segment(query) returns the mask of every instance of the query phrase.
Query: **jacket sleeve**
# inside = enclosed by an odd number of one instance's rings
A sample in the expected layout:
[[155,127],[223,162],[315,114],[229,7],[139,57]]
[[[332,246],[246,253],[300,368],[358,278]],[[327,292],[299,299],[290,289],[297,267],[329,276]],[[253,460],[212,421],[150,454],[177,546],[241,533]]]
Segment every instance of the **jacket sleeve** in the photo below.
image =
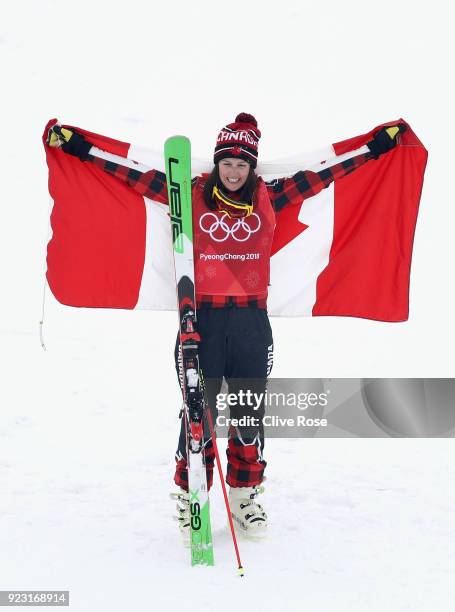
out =
[[104,171],[114,176],[128,184],[134,190],[144,196],[162,203],[168,204],[166,176],[164,173],[120,156],[115,155],[101,150],[92,145],[87,160]]
[[298,172],[291,177],[277,179],[265,183],[273,206],[276,212],[278,212],[288,205],[299,204],[304,200],[309,198],[317,194],[323,189],[327,187],[333,182],[338,180],[349,174],[373,158],[369,149],[366,145],[353,152],[353,156],[347,159],[345,155],[341,156],[336,156],[323,162],[324,166],[321,170],[317,171],[305,170]]

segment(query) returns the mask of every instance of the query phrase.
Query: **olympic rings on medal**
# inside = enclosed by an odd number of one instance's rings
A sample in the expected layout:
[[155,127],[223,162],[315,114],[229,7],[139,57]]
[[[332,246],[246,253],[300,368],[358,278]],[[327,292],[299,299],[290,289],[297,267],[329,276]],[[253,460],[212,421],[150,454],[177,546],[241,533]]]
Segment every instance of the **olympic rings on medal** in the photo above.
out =
[[[236,219],[231,228],[225,220],[230,218],[226,212],[219,218],[215,213],[207,212],[200,217],[199,224],[202,231],[209,234],[212,239],[217,242],[224,242],[230,235],[236,242],[246,242],[251,236],[251,235],[259,230],[261,226],[261,220],[255,212],[248,216],[248,219],[256,218],[256,226],[251,227],[245,218]],[[215,236],[216,231],[221,229],[224,233],[221,238]],[[245,236],[241,237],[244,231]],[[208,220],[209,225],[205,224]]]

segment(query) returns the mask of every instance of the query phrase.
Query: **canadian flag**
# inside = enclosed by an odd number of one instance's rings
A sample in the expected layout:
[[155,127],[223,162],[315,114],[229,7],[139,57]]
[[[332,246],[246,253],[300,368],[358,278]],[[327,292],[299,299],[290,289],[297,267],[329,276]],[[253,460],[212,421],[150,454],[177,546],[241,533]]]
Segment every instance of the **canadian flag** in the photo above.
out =
[[[397,147],[379,159],[367,163],[300,204],[287,207],[278,213],[271,258],[271,283],[268,302],[269,314],[280,316],[352,316],[384,321],[402,321],[408,318],[410,269],[414,234],[428,152],[409,126]],[[176,309],[176,300],[170,228],[167,206],[142,196],[122,181],[89,162],[85,162],[45,145],[49,174],[49,191],[54,203],[51,216],[53,234],[48,246],[47,277],[50,288],[58,301],[69,306],[135,309]],[[367,133],[338,143],[325,149],[258,166],[257,172],[267,181],[307,169],[317,171],[352,154],[366,144],[381,125]],[[131,167],[165,169],[162,154],[74,127],[83,135],[108,158],[110,153],[124,158]],[[210,170],[210,163],[193,159],[193,175]],[[47,123],[43,136],[44,144],[49,127],[57,121],[53,119]],[[404,120],[382,124],[393,125]]]

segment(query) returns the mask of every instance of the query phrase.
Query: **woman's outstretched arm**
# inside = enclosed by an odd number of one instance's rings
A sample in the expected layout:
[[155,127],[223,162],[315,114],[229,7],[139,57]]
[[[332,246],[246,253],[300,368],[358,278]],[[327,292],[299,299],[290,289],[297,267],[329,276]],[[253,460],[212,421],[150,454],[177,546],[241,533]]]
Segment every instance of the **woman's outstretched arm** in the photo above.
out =
[[81,135],[75,131],[56,124],[50,128],[47,140],[47,144],[52,147],[58,147],[67,153],[77,157],[82,161],[89,161],[106,172],[122,180],[140,194],[149,198],[167,204],[168,204],[166,178],[165,173],[128,159],[102,150],[94,146]]
[[277,179],[266,183],[273,207],[278,212],[288,205],[297,204],[317,194],[332,183],[351,173],[369,161],[377,158],[381,155],[388,152],[396,146],[398,134],[406,129],[403,123],[398,126],[383,128],[377,132],[372,140],[362,147],[352,152],[351,156],[347,158],[345,154],[341,156],[336,156],[324,162],[324,166],[320,171],[303,170],[296,173],[292,177]]

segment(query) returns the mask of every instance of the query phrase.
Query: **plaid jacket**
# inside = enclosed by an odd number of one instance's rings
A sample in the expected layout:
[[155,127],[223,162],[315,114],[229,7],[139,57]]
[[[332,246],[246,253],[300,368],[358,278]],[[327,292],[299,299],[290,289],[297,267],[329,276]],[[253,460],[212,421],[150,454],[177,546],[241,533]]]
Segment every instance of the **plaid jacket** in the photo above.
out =
[[[301,204],[303,200],[307,199],[317,194],[332,183],[352,172],[373,158],[371,152],[366,152],[340,162],[334,158],[334,163],[317,172],[307,170],[299,171],[291,177],[277,179],[265,183],[272,206],[276,212],[280,212],[283,208],[295,204]],[[143,172],[137,169],[122,164],[122,158],[115,156],[115,161],[105,159],[98,156],[96,147],[92,147],[87,160],[103,170],[125,182],[137,192],[144,196],[164,204],[168,204],[166,177],[165,173],[153,169]],[[249,307],[266,308],[266,297],[260,296],[251,296],[247,299],[234,296],[208,298],[204,295],[204,300],[197,299],[197,308],[212,307]]]

